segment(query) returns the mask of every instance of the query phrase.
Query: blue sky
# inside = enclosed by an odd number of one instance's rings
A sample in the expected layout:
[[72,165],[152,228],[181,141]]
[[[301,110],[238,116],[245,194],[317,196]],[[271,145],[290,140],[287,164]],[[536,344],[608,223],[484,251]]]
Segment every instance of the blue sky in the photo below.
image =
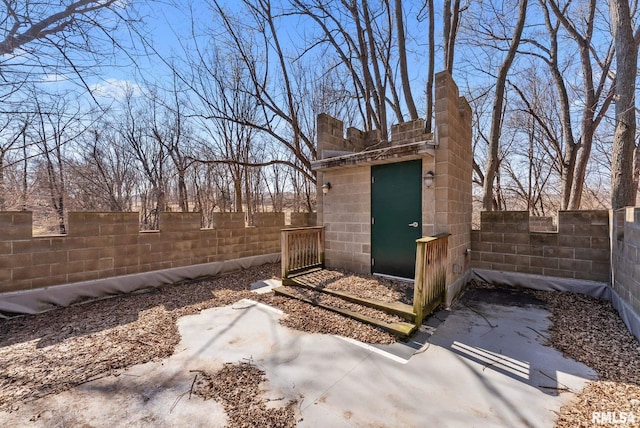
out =
[[[187,43],[191,33],[191,8],[197,21],[196,25],[210,23],[213,19],[206,1],[194,0],[189,2],[179,3],[180,8],[165,2],[142,3],[140,12],[145,22],[145,28],[149,33],[149,43],[166,59],[183,55],[182,43]],[[91,88],[95,90],[97,95],[118,96],[123,94],[125,87],[131,85],[135,86],[143,80],[158,83],[170,81],[170,72],[161,59],[151,57],[137,59],[140,70],[127,66],[105,68],[100,74],[99,78],[91,79]],[[426,22],[419,23],[414,19],[419,9],[419,3],[409,1],[405,1],[405,9],[407,9],[407,32],[424,35],[424,40],[407,40],[410,47],[409,67],[412,79],[416,85],[422,87],[426,76],[427,55]],[[280,30],[284,30],[287,34],[280,39],[285,49],[291,51],[294,44],[298,44],[304,32],[310,30],[302,25],[299,18],[288,18],[281,22]],[[436,41],[441,41],[440,27],[441,18],[436,17]],[[124,55],[120,54],[117,63],[126,64],[130,62]],[[237,9],[238,1],[227,1],[226,6]],[[122,37],[128,37],[123,32]]]

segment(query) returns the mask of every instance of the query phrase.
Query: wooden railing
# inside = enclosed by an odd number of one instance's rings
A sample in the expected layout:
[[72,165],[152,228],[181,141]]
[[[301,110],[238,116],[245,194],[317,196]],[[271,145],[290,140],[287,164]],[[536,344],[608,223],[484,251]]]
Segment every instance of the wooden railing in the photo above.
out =
[[417,239],[416,265],[414,291],[414,312],[416,316],[415,322],[417,326],[421,325],[425,317],[435,309],[438,305],[444,301],[445,294],[447,263],[448,237],[451,235],[447,233],[429,237]]
[[284,229],[281,232],[281,256],[282,278],[287,278],[294,274],[315,268],[324,268],[324,227],[311,227]]

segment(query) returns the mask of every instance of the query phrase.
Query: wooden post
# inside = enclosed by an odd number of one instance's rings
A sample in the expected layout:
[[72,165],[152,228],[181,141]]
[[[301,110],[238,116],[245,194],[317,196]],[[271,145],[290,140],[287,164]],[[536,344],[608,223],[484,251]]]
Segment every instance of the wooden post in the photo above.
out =
[[416,269],[414,287],[414,312],[416,316],[415,322],[417,326],[421,325],[425,317],[439,305],[444,299],[446,284],[447,252],[449,232],[431,237],[421,238],[416,241],[417,245],[416,258]]

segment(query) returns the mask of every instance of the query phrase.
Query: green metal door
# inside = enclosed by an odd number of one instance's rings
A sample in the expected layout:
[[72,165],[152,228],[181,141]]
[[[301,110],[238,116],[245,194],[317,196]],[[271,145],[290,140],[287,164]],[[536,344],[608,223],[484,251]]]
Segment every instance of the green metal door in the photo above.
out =
[[372,221],[371,240],[372,272],[413,279],[415,270],[416,239],[421,238],[422,160],[404,162],[372,166],[372,187],[371,191]]

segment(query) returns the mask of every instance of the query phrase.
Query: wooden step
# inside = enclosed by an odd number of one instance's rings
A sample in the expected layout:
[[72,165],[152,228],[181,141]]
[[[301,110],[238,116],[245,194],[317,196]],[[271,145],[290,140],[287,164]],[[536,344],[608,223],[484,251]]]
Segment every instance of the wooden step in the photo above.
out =
[[390,333],[400,337],[406,337],[411,335],[417,328],[414,324],[405,322],[397,322],[393,323],[382,321],[366,315],[361,314],[351,310],[337,307],[313,301],[313,300],[305,298],[289,291],[286,286],[273,288],[274,293],[280,295],[299,300],[312,305],[326,309],[357,320],[363,322],[379,327]]
[[377,309],[390,314],[396,315],[406,320],[411,323],[415,322],[416,315],[413,310],[413,306],[398,302],[386,302],[374,299],[360,297],[348,292],[338,290],[334,290],[323,287],[319,287],[304,281],[304,276],[298,276],[291,278],[286,278],[282,280],[283,285],[300,286],[316,291],[338,297],[350,302]]
[[287,279],[298,277],[325,270],[326,269],[320,266],[315,266],[317,267],[305,268],[304,268],[290,272],[288,276],[287,275]]

